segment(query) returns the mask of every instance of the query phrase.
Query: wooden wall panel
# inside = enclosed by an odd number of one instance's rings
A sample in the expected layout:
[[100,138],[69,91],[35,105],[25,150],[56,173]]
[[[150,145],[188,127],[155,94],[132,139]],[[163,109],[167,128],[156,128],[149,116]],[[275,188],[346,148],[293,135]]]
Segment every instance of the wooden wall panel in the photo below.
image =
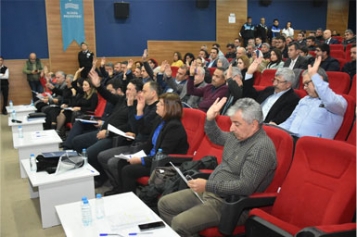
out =
[[[242,26],[246,22],[247,14],[247,0],[216,0],[216,38],[217,42],[221,45],[221,49],[224,53],[226,50],[226,43],[232,42],[233,44],[235,38],[239,37],[239,32]],[[236,23],[232,24],[228,24],[228,17],[230,13],[234,13],[236,17]]]
[[344,33],[348,26],[349,10],[349,0],[338,0],[340,1],[332,0],[328,0],[326,27],[326,28],[332,30],[330,31],[336,30],[342,36],[344,36]]
[[177,51],[181,53],[183,58],[185,53],[190,52],[197,56],[202,45],[207,45],[208,49],[210,49],[210,48],[215,41],[150,41],[150,39],[147,43],[148,47],[148,50],[149,58],[154,58],[160,65],[162,61],[167,60],[171,65],[172,61],[174,52]]
[[[9,81],[10,85],[9,94],[9,100],[11,99],[15,105],[22,104],[29,104],[32,96],[31,90],[28,84],[26,75],[22,73],[22,70],[25,64],[26,60],[27,59],[17,60],[8,60],[4,59],[4,65],[8,67],[9,71]],[[41,60],[43,64],[44,65],[48,64],[48,59],[41,59]],[[2,95],[1,97],[1,105],[2,103]]]
[[[47,27],[48,37],[49,57],[50,61],[48,66],[51,71],[56,71],[61,70],[67,73],[73,74],[78,68],[78,64],[77,55],[80,50],[80,46],[74,41],[70,44],[66,51],[63,51],[62,34],[61,22],[60,7],[60,1],[46,0],[46,13]],[[93,0],[83,0],[83,4],[85,35],[85,39],[88,44],[91,51],[96,52],[95,30],[94,5]]]

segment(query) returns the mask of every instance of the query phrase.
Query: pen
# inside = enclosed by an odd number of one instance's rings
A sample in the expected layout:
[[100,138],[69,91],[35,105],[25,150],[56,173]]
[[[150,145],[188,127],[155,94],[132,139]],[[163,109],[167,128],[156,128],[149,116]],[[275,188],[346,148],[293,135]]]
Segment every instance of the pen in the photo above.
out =
[[141,232],[139,233],[129,233],[129,236],[143,235],[148,234],[153,234],[153,232]]
[[124,237],[122,235],[113,233],[100,233],[99,236],[117,236]]

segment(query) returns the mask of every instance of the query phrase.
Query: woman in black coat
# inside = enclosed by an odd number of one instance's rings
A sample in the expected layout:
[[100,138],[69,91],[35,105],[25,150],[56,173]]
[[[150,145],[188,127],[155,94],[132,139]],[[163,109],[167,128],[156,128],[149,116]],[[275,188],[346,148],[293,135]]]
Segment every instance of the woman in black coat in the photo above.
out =
[[189,146],[187,140],[186,132],[181,122],[182,113],[183,111],[181,101],[178,95],[174,93],[165,93],[160,96],[157,104],[156,113],[159,115],[154,127],[156,128],[151,133],[149,140],[145,146],[144,150],[147,155],[146,157],[133,157],[127,161],[131,164],[128,165],[123,162],[119,162],[118,168],[120,178],[119,182],[120,186],[118,192],[129,192],[131,191],[135,193],[136,189],[136,179],[145,176],[149,176],[152,162],[152,160],[160,147],[164,154],[186,154]]

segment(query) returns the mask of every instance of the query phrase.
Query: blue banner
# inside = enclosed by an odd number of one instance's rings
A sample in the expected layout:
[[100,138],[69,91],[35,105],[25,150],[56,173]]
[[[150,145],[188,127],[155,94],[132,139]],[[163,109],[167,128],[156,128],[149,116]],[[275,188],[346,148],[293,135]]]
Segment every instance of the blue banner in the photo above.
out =
[[84,41],[85,41],[84,26],[83,4],[82,0],[60,0],[60,7],[62,27],[62,32],[63,50],[65,51],[72,42],[74,40],[79,44]]

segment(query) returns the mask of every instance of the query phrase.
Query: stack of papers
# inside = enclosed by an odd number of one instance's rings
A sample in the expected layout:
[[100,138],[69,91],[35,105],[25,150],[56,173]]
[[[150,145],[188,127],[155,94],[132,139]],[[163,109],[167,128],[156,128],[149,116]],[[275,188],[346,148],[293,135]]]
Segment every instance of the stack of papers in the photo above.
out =
[[108,124],[108,129],[109,131],[121,136],[134,140],[135,140],[135,138],[131,136],[126,135],[125,132],[121,131],[123,130],[118,129],[110,124]]
[[123,154],[115,155],[116,159],[117,158],[128,160],[132,158],[133,157],[143,157],[147,156],[145,152],[142,150],[138,152],[133,154]]

